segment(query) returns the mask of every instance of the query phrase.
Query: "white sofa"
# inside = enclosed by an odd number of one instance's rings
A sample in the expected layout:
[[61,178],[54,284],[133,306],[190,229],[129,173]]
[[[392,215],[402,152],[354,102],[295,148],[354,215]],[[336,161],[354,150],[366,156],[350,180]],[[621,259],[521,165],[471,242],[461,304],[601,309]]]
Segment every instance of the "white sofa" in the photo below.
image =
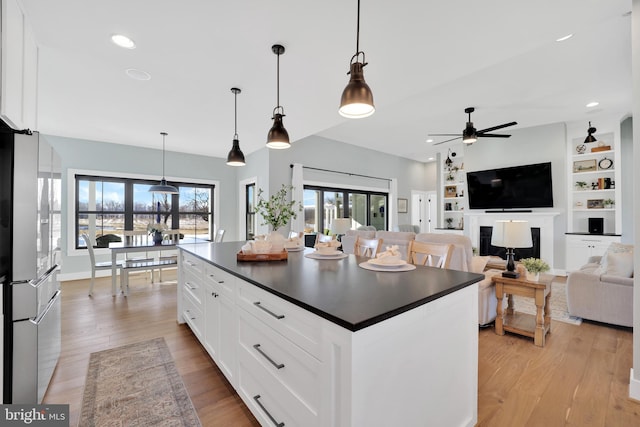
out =
[[569,274],[566,287],[568,311],[570,315],[590,320],[628,327],[633,327],[633,246],[617,244],[612,244],[603,257],[597,256],[591,257],[585,265]]

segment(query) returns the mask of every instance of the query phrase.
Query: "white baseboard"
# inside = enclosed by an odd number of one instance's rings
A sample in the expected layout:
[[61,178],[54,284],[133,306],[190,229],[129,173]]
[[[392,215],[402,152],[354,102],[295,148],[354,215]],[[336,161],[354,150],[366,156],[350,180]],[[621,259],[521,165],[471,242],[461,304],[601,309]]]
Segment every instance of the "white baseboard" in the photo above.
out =
[[629,397],[633,399],[640,401],[640,381],[639,379],[635,379],[634,375],[634,371],[632,367],[630,370]]
[[[91,279],[91,272],[87,271],[83,272],[78,272],[58,274],[58,278],[59,282],[76,280]],[[111,276],[111,270],[100,270],[96,272],[96,278]]]

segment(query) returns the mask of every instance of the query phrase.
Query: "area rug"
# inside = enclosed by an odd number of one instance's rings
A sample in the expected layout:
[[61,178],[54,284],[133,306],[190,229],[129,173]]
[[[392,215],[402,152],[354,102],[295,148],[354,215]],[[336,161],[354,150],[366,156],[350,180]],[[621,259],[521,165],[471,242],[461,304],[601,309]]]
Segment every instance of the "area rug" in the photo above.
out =
[[[566,283],[558,282],[552,282],[552,294],[550,300],[551,318],[554,320],[576,325],[580,325],[582,323],[582,319],[578,317],[570,316],[568,312],[566,297]],[[527,298],[518,296],[514,296],[514,302],[515,310],[519,312],[535,315],[536,313],[536,309],[533,298]]]
[[154,339],[98,352],[91,353],[83,397],[79,426],[84,427],[118,426],[123,427],[169,426],[174,427],[202,427],[163,337]]

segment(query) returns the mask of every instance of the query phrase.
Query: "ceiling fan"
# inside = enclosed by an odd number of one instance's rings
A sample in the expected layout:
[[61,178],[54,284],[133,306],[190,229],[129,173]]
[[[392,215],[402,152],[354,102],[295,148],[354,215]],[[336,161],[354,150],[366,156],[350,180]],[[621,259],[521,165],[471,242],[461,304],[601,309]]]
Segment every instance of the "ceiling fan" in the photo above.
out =
[[461,138],[465,144],[471,144],[477,141],[477,138],[484,137],[504,138],[508,138],[512,135],[502,134],[497,134],[487,133],[489,132],[518,124],[515,121],[480,130],[475,129],[471,120],[471,114],[475,111],[475,107],[469,107],[464,110],[468,115],[468,121],[465,128],[462,132],[462,135],[458,134],[429,134],[429,136],[454,136],[456,137],[433,144],[438,145]]

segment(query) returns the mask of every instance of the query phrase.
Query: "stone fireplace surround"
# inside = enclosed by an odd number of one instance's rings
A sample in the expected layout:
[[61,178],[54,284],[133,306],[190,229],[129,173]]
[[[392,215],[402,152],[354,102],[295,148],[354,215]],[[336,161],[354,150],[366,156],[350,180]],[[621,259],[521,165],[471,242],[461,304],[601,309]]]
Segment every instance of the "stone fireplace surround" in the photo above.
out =
[[464,215],[465,231],[465,235],[467,230],[473,247],[479,248],[480,234],[480,227],[483,226],[493,227],[496,220],[521,220],[528,221],[531,228],[540,228],[540,258],[547,262],[553,272],[554,268],[554,242],[555,238],[554,227],[554,219],[561,213],[556,211],[524,212],[511,212],[507,211],[499,212],[469,211]]

